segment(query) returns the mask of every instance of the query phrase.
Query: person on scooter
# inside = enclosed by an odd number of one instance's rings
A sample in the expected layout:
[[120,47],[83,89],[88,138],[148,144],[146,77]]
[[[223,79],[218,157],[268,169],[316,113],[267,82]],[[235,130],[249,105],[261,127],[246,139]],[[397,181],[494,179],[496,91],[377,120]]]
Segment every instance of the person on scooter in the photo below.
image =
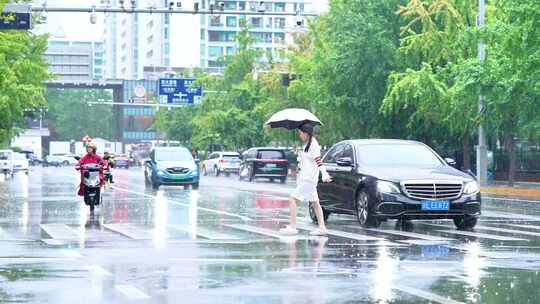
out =
[[103,161],[104,159],[106,170],[106,181],[107,181],[112,184],[114,183],[111,169],[114,168],[114,156],[112,156],[108,151],[104,152]]
[[[103,164],[103,159],[97,155],[97,147],[94,143],[89,143],[86,147],[87,154],[81,158],[76,166],[76,170],[82,171],[81,172],[81,180],[78,193],[79,196],[84,196],[83,175],[83,174],[82,170],[80,170],[82,165],[89,164]],[[104,181],[104,177],[102,169],[100,172],[100,177],[101,183],[103,186]]]

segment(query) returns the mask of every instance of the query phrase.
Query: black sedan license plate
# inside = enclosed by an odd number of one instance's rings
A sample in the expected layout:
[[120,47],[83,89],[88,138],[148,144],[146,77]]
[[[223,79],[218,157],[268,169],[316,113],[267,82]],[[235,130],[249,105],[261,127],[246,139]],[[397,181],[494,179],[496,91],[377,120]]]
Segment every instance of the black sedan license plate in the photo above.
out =
[[445,200],[423,200],[425,201],[421,201],[422,206],[421,207],[422,211],[448,211],[450,206],[450,205],[449,201]]

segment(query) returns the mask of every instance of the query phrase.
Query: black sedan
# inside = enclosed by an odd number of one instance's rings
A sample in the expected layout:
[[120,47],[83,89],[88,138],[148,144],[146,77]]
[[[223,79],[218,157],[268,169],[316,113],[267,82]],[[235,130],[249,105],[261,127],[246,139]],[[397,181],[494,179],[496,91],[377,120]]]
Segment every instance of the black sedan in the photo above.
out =
[[[318,190],[325,221],[331,213],[354,214],[363,227],[376,227],[385,219],[453,219],[458,229],[469,229],[474,227],[481,212],[481,197],[478,185],[474,178],[452,167],[456,163],[451,159],[443,159],[429,147],[419,142],[399,140],[350,140],[341,142],[333,146],[323,158],[323,162],[333,179],[332,183],[319,182]],[[310,213],[312,220],[317,221],[311,206]]]

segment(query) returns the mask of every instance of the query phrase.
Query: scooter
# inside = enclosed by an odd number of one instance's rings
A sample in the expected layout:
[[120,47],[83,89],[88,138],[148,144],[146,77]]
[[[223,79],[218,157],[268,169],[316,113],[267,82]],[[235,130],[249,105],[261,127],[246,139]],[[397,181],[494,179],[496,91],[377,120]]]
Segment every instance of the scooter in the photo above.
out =
[[81,166],[82,173],[83,179],[83,185],[84,201],[86,205],[90,206],[90,210],[91,214],[93,214],[95,207],[101,204],[102,199],[101,192],[101,183],[100,172],[102,169],[102,164],[86,164]]

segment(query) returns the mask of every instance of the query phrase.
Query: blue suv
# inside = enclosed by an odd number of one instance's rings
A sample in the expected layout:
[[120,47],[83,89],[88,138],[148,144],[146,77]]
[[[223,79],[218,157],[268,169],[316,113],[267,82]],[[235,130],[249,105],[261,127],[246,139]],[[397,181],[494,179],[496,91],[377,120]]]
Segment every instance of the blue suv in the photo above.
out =
[[150,160],[146,161],[145,168],[145,180],[147,184],[152,186],[152,188],[157,190],[162,185],[182,185],[186,187],[191,185],[193,189],[198,189],[199,185],[199,169],[190,152],[185,147],[155,147],[150,154]]

